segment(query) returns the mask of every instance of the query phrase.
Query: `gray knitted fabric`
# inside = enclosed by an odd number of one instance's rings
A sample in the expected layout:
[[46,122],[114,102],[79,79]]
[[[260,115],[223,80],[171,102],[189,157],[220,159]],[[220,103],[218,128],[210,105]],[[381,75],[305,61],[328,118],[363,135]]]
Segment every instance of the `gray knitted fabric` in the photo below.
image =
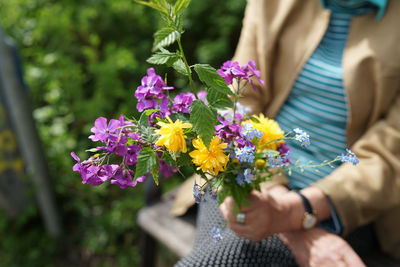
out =
[[197,230],[194,248],[190,254],[176,263],[175,267],[199,267],[210,266],[214,267],[231,266],[249,267],[264,266],[288,267],[297,266],[294,256],[285,244],[276,236],[272,236],[260,242],[256,243],[240,238],[227,227],[222,230],[223,239],[218,242],[214,241],[211,234],[211,230],[214,226],[221,227],[224,223],[223,217],[219,210],[217,202],[211,198],[207,193],[206,195],[206,201],[199,204],[199,210],[197,220]]

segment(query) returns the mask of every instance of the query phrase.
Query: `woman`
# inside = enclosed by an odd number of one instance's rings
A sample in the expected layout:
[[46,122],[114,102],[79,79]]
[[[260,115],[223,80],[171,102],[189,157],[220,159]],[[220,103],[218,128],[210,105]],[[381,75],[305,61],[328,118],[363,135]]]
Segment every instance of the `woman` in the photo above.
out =
[[[400,23],[400,2],[380,0],[308,0],[278,1],[248,0],[241,36],[234,59],[243,64],[254,59],[266,83],[256,91],[248,89],[240,103],[250,107],[254,113],[262,112],[278,121],[284,130],[299,127],[310,133],[312,142],[311,150],[305,152],[292,145],[292,158],[318,161],[329,158],[349,146],[360,159],[359,165],[343,164],[331,170],[322,169],[320,176],[310,172],[291,174],[288,185],[279,185],[254,193],[250,196],[251,207],[244,207],[237,216],[233,211],[233,199],[227,198],[218,210],[215,204],[209,201],[201,205],[198,221],[198,233],[194,250],[189,256],[179,262],[177,266],[288,266],[299,264],[303,266],[336,266],[340,263],[345,266],[363,266],[361,258],[378,244],[383,251],[400,259],[400,232],[397,226],[400,219],[400,94],[400,31],[396,28]],[[224,240],[214,245],[207,236],[211,225],[227,220],[229,228],[224,229]]]

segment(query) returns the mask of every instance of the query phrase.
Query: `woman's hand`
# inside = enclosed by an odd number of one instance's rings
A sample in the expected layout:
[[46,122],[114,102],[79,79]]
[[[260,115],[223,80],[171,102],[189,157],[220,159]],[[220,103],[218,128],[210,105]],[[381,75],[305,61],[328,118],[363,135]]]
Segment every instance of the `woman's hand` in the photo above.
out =
[[[248,200],[250,203],[250,207],[242,206],[240,212],[245,214],[245,224],[238,224],[236,221],[236,215],[234,211],[234,201],[232,197],[227,197],[220,207],[220,209],[227,222],[229,227],[241,237],[257,242],[273,234],[278,233],[299,230],[303,228],[303,221],[305,210],[302,200],[297,193],[290,191],[282,185],[278,185],[266,190],[252,192]],[[308,187],[301,190],[302,194],[306,196],[316,214],[318,222],[331,217],[329,203],[326,196],[319,188],[313,187]]]
[[243,206],[240,212],[245,213],[245,224],[238,224],[236,221],[236,215],[234,211],[234,201],[232,197],[227,197],[220,207],[221,212],[226,220],[229,227],[232,230],[240,236],[247,239],[257,242],[273,234],[290,230],[292,227],[289,219],[289,214],[291,210],[292,201],[300,201],[294,196],[295,200],[291,201],[287,196],[288,190],[283,186],[276,186],[271,189],[260,192],[254,190],[248,200],[251,204],[249,207]]
[[297,262],[301,267],[338,266],[360,267],[365,265],[360,258],[346,241],[342,238],[336,235],[327,232],[319,228],[315,228],[305,231],[296,231],[278,234],[283,241],[291,250],[295,257]]

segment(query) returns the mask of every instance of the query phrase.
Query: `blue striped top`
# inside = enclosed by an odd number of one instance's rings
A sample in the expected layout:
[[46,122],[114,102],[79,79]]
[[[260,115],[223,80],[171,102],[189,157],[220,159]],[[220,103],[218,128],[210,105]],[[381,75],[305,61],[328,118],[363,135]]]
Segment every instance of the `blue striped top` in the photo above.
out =
[[[348,11],[338,10],[331,7],[332,12],[329,25],[319,45],[305,64],[296,81],[288,98],[276,118],[282,129],[287,133],[297,127],[307,132],[310,136],[311,146],[306,149],[302,148],[299,143],[291,142],[287,145],[292,149],[291,156],[292,161],[300,160],[303,165],[311,161],[316,163],[332,159],[344,152],[347,146],[346,141],[347,108],[346,97],[343,85],[343,78],[342,57],[351,20],[354,15],[363,14],[372,9],[368,8],[360,8]],[[310,168],[304,175],[297,169],[293,170],[292,174],[289,178],[291,187],[295,189],[301,189],[330,174],[333,169],[328,166],[318,168],[319,173]],[[338,167],[338,163],[333,167]]]
[[[319,45],[305,64],[296,81],[288,98],[275,119],[286,133],[297,127],[307,132],[310,136],[311,145],[306,149],[302,148],[298,142],[289,142],[288,145],[292,150],[290,158],[293,163],[299,160],[300,164],[306,164],[310,162],[320,163],[326,160],[330,160],[345,152],[346,146],[347,105],[345,91],[343,85],[343,75],[342,58],[352,17],[356,15],[361,15],[373,10],[371,6],[366,6],[350,10],[345,10],[332,5],[327,7],[332,11],[328,27]],[[301,189],[330,174],[341,163],[336,163],[332,168],[328,166],[320,167],[317,172],[313,169],[306,169],[304,174],[298,169],[293,170],[289,177],[289,186],[293,189]],[[342,229],[342,225],[331,205],[333,219],[328,228],[334,228],[333,232],[340,233]]]

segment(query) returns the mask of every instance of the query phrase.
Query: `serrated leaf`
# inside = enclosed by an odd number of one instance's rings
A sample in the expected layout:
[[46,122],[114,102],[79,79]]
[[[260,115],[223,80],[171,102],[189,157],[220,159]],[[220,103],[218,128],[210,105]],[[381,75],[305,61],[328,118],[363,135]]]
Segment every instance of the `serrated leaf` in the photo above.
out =
[[148,115],[144,112],[142,112],[142,113],[139,120],[139,125],[146,127],[150,126],[149,125],[148,119]]
[[169,165],[176,166],[176,163],[172,158],[168,152],[164,151],[163,151],[162,155],[162,159],[165,163]]
[[148,144],[154,144],[157,140],[159,136],[155,134],[152,128],[141,126],[140,128],[139,126],[138,132],[140,133],[141,139],[147,143]]
[[183,31],[183,18],[182,14],[179,14],[175,16],[174,21],[174,26],[182,35]]
[[190,3],[190,0],[177,0],[174,6],[173,13],[175,15],[179,14],[182,11],[187,8]]
[[141,150],[140,150],[139,154],[137,158],[136,170],[135,174],[135,178],[146,175],[149,171],[151,171],[156,167],[158,158],[156,153],[150,148],[146,147]]
[[165,5],[161,4],[160,5],[160,1],[152,1],[148,2],[146,1],[134,0],[136,3],[150,7],[157,10],[162,13],[166,15],[168,15],[168,9]]
[[164,64],[168,62],[172,63],[179,59],[179,55],[175,53],[170,52],[164,49],[162,49],[162,52],[158,52],[154,54],[149,58],[147,60],[148,63],[153,64],[159,65]]
[[195,100],[192,104],[190,111],[190,122],[193,126],[193,130],[198,134],[206,146],[208,148],[215,131],[215,123],[217,119],[215,113],[200,100]]
[[207,97],[207,101],[211,104],[209,105],[215,108],[218,109],[232,108],[234,104],[232,100],[226,95],[219,92],[215,90],[209,90],[206,97]]
[[207,64],[195,64],[194,68],[199,77],[201,81],[205,83],[211,90],[215,90],[225,95],[231,95],[233,96],[234,94],[227,85],[224,80],[217,72],[214,68]]
[[170,45],[176,41],[180,37],[180,33],[178,31],[171,27],[166,27],[159,30],[154,34],[154,38],[153,51]]
[[172,159],[175,161],[177,160],[175,152],[168,150],[170,151],[168,151]]
[[188,76],[187,70],[185,65],[182,59],[178,59],[180,60],[175,61],[172,66],[176,71],[184,75]]
[[178,119],[185,123],[188,123],[189,121],[189,114],[186,114],[178,112],[179,113],[174,113],[170,115],[170,119],[171,117],[172,121],[176,121]]
[[157,156],[157,161],[154,167],[152,168],[151,172],[153,179],[157,186],[158,184],[159,186],[159,167],[160,169],[159,160]]

